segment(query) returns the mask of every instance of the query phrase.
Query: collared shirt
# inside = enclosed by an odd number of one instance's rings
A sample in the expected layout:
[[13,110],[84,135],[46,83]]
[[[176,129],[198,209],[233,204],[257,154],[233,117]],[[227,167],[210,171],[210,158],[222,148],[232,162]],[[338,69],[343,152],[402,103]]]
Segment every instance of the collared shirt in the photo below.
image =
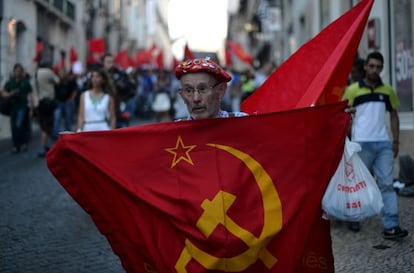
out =
[[374,88],[368,87],[362,79],[361,81],[351,84],[346,90],[342,99],[349,99],[349,106],[354,106],[356,110],[352,125],[352,141],[388,141],[390,138],[388,132],[386,118],[387,111],[391,111],[396,110],[399,105],[399,100],[396,94],[393,90],[391,86],[380,81],[378,85]]
[[[242,112],[230,112],[222,110],[220,110],[217,116],[217,118],[221,118],[236,117],[241,117],[246,116],[249,114]],[[192,117],[190,116],[188,116],[187,120],[192,120]]]

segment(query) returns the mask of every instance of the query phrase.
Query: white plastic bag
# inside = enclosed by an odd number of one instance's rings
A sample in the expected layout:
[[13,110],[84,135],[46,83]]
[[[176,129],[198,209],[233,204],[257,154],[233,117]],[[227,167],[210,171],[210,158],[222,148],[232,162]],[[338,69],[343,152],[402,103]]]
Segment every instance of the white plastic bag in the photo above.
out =
[[322,208],[328,218],[346,221],[359,221],[379,214],[383,207],[383,203],[380,190],[374,178],[360,158],[357,152],[361,150],[360,144],[350,141],[347,137],[345,145],[344,153],[339,165],[328,186],[322,200]]

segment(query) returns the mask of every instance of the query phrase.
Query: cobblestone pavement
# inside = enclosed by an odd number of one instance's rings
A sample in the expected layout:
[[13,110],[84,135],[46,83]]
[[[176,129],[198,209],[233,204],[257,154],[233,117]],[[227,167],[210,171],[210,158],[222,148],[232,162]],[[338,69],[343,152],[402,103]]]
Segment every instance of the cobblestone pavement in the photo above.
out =
[[[36,158],[36,148],[31,146],[28,152],[15,155],[11,155],[8,150],[10,140],[0,140],[0,273],[87,273],[91,272],[110,273],[124,273],[119,259],[112,251],[106,240],[97,230],[90,218],[69,196],[49,172],[44,159]],[[348,232],[345,224],[333,223],[332,228],[334,253],[337,273],[374,273],[405,273],[414,272],[414,251],[413,244],[414,222],[414,198],[410,197],[406,198],[400,197],[400,205],[402,225],[410,231],[409,237],[399,241],[383,240],[381,234],[381,224],[379,218],[372,218],[363,222],[361,231],[357,233]]]
[[336,273],[347,273],[351,272],[356,273],[414,273],[414,197],[399,197],[400,214],[401,226],[409,231],[408,237],[398,240],[386,240],[382,238],[382,225],[380,217],[376,217],[365,220],[361,223],[361,228],[360,232],[356,233],[349,231],[345,223],[332,222],[332,234]]

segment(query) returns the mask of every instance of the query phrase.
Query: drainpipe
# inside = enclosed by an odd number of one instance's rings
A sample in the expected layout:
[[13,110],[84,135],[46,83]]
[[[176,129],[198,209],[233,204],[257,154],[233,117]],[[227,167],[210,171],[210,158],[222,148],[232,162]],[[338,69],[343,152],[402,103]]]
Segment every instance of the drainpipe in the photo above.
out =
[[[3,0],[0,0],[0,49],[3,42],[2,39],[1,31],[2,27],[3,15]],[[4,82],[3,81],[2,70],[2,50],[0,50],[0,83]]]

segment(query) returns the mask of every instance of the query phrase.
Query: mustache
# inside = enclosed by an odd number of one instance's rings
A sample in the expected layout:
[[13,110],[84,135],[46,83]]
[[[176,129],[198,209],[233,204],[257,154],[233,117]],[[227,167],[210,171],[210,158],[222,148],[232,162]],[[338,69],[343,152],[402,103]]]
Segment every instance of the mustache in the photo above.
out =
[[198,105],[193,105],[191,108],[192,110],[205,109],[206,107],[207,106],[200,104],[196,104]]

